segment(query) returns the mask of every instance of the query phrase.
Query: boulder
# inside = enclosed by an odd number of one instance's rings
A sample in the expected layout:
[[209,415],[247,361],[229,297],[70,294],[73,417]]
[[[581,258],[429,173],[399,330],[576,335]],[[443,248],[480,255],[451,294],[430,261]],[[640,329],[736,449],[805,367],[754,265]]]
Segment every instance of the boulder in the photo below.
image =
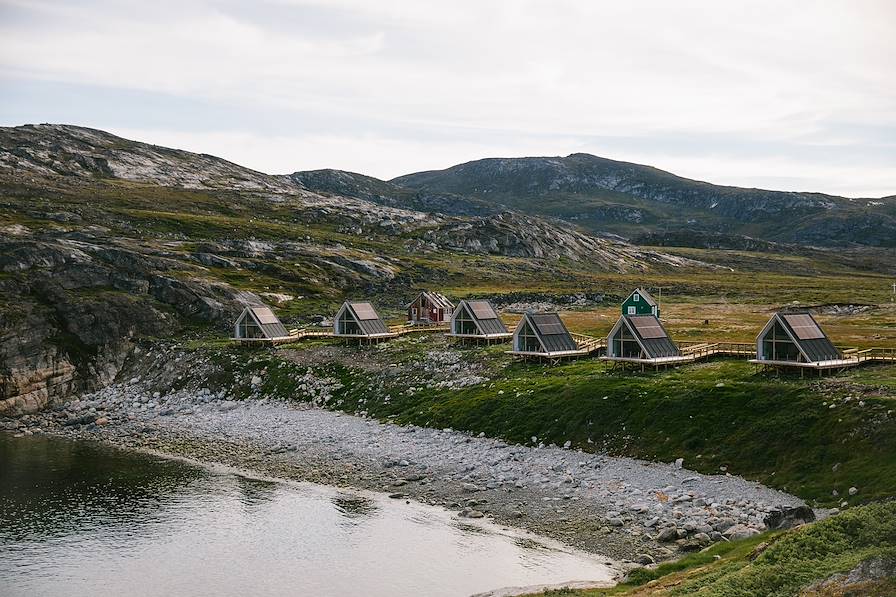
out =
[[765,517],[763,521],[767,528],[771,530],[788,529],[816,520],[815,512],[809,506],[798,506],[794,507],[784,506],[772,511]]

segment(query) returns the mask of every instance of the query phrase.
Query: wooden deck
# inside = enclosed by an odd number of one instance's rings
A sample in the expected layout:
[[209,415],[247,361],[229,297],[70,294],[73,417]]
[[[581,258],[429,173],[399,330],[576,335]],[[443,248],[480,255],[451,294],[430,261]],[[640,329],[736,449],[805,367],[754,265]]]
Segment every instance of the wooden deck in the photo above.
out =
[[[749,363],[771,368],[790,368],[817,371],[836,371],[872,363],[896,363],[896,348],[849,348],[841,349],[844,358],[820,362],[774,361],[756,359],[756,343],[708,340],[704,341],[683,341],[678,343],[681,355],[648,359],[600,356],[601,360],[621,365],[630,364],[645,370],[650,367],[659,368],[696,362],[716,357],[745,357]],[[290,329],[288,336],[274,338],[232,339],[242,345],[277,345],[295,342],[310,338],[341,338],[349,340],[357,339],[361,342],[376,342],[410,334],[447,331],[451,328],[447,323],[433,324],[417,324],[388,325],[389,333],[376,336],[336,336],[331,328],[315,328],[311,327]],[[605,338],[570,332],[578,347],[577,350],[548,353],[507,351],[507,353],[524,360],[534,360],[555,363],[562,360],[589,356],[606,349],[607,343]],[[490,343],[507,341],[514,335],[510,332],[486,336],[478,335],[445,334],[450,338],[464,342]]]

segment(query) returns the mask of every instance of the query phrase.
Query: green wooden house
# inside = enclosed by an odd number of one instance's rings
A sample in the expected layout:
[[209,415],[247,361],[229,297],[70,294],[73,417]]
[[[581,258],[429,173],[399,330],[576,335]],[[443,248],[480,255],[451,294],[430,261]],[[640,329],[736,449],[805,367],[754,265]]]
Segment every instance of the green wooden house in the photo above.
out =
[[622,304],[622,315],[653,315],[659,318],[660,314],[659,305],[649,293],[642,288],[637,288]]

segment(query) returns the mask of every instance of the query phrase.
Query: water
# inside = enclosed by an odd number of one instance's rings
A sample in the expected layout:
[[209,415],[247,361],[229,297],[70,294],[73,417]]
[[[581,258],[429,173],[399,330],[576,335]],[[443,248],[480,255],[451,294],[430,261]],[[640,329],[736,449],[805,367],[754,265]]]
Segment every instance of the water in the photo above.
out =
[[0,595],[5,596],[242,596],[363,595],[373,597],[464,595],[504,586],[608,579],[612,572],[599,559],[544,539],[509,531],[485,522],[460,522],[445,510],[367,492],[351,492],[325,486],[264,480],[89,443],[38,436],[17,439],[0,432]]

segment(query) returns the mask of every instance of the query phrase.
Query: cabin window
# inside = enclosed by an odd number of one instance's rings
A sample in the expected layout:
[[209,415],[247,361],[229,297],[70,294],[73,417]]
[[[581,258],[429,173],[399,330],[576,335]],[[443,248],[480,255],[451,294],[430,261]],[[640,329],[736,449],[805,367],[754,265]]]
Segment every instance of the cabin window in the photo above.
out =
[[265,338],[264,333],[260,326],[250,317],[247,314],[240,323],[240,332],[239,337],[244,338]]
[[627,358],[641,358],[642,354],[641,347],[635,338],[624,324],[613,337],[613,356]]
[[654,305],[651,309],[651,311],[653,315],[657,315],[657,307],[655,306]]
[[417,320],[417,316],[418,312],[416,307],[413,307],[412,310],[412,317]]
[[348,335],[361,335],[361,330],[358,324],[350,314],[348,309],[344,309],[338,319],[338,328],[337,330],[339,334]]
[[640,295],[636,293],[634,294],[633,295],[633,301],[635,302],[639,302],[640,296]]
[[627,309],[627,313],[630,315],[635,315],[637,312],[637,310],[635,306],[629,306]]
[[538,338],[527,321],[524,321],[517,338],[517,350],[520,352],[542,352],[541,344]]
[[776,321],[772,327],[763,339],[763,354],[765,359],[776,361],[801,361],[801,353],[782,326]]
[[462,308],[457,314],[454,325],[454,333],[464,335],[479,335],[478,329],[474,321],[466,308]]

